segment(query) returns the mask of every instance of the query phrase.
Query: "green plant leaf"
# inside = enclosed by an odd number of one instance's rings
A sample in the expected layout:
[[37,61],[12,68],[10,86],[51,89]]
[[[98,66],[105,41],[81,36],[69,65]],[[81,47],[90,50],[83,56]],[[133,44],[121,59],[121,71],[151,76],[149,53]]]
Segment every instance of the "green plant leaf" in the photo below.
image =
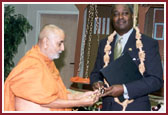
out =
[[4,12],[4,76],[6,80],[6,76],[7,77],[11,70],[14,66],[14,64],[13,59],[18,50],[18,46],[22,41],[23,39],[26,44],[26,33],[27,33],[34,28],[29,24],[29,23],[27,19],[21,14],[15,14],[15,8],[13,6],[9,5],[5,7]]

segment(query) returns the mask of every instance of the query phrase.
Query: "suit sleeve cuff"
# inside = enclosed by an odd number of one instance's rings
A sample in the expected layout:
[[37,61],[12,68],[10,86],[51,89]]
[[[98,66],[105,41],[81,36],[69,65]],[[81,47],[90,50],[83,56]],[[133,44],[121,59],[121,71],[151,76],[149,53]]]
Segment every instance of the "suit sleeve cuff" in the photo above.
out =
[[128,91],[124,83],[123,85],[124,91],[123,96],[125,99],[129,99]]

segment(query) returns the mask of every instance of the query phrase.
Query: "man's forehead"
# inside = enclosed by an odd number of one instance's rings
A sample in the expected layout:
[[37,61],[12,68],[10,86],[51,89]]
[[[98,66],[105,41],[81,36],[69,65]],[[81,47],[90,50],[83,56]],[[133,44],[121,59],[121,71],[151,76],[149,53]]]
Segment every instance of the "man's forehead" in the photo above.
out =
[[54,41],[56,42],[60,42],[58,43],[63,42],[64,42],[64,38],[65,40],[64,36],[57,36]]

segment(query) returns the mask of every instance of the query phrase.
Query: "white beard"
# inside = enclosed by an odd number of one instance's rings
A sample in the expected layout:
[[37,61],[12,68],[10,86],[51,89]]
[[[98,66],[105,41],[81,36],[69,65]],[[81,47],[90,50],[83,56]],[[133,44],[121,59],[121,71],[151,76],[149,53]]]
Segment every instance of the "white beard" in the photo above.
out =
[[53,59],[58,59],[59,58],[61,53],[63,52],[61,51],[58,52],[58,53],[51,56],[51,59],[55,60]]

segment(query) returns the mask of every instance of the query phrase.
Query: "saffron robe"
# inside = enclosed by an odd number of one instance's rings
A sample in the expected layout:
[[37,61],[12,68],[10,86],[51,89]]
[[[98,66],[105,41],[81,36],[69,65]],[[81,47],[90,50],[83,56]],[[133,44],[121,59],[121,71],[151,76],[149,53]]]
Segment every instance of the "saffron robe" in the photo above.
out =
[[[19,97],[38,104],[47,104],[52,102],[57,99],[62,99],[67,100],[67,96],[68,92],[64,84],[63,83],[58,70],[57,69],[53,61],[51,60],[40,52],[40,49],[38,45],[34,45],[31,50],[28,51],[25,55],[19,62],[17,65],[11,72],[7,78],[5,82],[4,91],[4,110],[7,111],[15,111],[15,96]],[[51,111],[61,111],[72,110],[70,109],[56,109],[50,108]]]

